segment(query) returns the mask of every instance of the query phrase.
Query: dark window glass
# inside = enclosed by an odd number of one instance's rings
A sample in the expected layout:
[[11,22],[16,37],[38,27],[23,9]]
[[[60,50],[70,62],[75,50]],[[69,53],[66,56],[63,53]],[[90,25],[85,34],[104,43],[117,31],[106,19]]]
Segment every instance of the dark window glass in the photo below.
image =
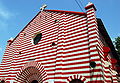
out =
[[42,33],[38,33],[40,34],[37,34],[33,40],[33,42],[35,45],[38,44],[38,43],[41,39],[42,37]]
[[35,59],[29,59],[29,61],[35,61]]
[[24,36],[26,36],[26,33],[24,33]]
[[52,46],[55,46],[56,45],[54,41],[52,44]]
[[77,79],[73,80],[69,83],[83,83],[81,80]]
[[36,80],[34,80],[30,83],[38,83],[38,81]]
[[5,81],[3,79],[0,83],[5,83]]
[[19,52],[20,55],[23,53]]

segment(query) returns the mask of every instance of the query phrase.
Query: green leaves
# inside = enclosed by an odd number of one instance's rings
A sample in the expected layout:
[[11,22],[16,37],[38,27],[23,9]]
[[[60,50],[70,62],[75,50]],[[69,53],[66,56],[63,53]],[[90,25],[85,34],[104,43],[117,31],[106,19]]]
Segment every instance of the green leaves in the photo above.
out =
[[119,37],[115,38],[114,44],[118,55],[120,59],[120,37],[118,36]]

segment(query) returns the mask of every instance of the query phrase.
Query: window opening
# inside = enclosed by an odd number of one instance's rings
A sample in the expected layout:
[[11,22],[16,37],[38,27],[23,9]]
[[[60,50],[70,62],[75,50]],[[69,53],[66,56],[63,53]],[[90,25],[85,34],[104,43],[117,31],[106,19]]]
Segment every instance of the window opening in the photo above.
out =
[[24,33],[24,36],[26,36],[26,33]]
[[52,46],[55,46],[56,45],[55,42],[52,42]]
[[20,55],[23,53],[19,52],[19,56]]
[[59,21],[57,19],[53,21],[56,23]]
[[29,59],[29,61],[35,61],[35,59]]
[[91,61],[90,64],[91,67],[94,68],[96,67],[96,65],[95,61]]
[[36,80],[34,80],[30,83],[38,83],[38,81]]
[[33,41],[33,42],[35,45],[39,43],[38,42],[41,40],[42,36],[42,33],[37,34],[34,38]]
[[73,79],[75,80],[70,81],[70,83],[84,83],[82,81],[78,79]]

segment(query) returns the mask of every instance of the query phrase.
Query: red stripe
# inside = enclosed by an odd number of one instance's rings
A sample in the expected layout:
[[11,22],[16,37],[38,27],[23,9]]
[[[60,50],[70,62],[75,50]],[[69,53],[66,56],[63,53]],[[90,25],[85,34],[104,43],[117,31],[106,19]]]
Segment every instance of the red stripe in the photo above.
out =
[[65,13],[76,14],[85,15],[85,13],[81,12],[68,11],[58,10],[46,10],[44,11],[56,12]]

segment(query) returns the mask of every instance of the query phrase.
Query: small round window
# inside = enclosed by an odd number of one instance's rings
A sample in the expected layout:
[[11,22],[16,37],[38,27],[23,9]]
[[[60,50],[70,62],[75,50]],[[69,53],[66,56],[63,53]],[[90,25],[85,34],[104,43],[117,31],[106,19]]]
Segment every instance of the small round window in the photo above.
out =
[[42,33],[38,33],[40,34],[36,34],[34,38],[33,37],[33,42],[35,45],[39,43],[38,42],[41,40],[42,36]]

